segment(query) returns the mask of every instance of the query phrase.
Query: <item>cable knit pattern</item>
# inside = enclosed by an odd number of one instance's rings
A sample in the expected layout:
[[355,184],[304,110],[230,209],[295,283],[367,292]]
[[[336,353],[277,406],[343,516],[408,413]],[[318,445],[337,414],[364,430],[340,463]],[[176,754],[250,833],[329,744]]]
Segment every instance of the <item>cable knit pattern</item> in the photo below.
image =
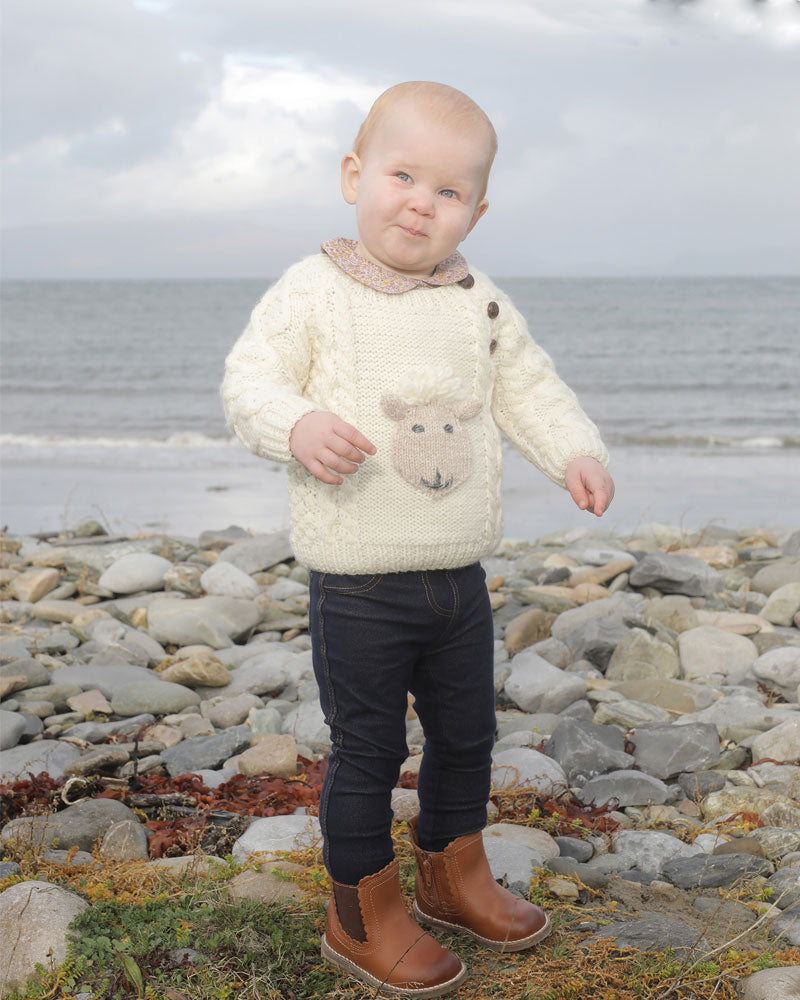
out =
[[[293,546],[297,559],[313,570],[351,574],[459,567],[491,553],[502,538],[500,429],[531,462],[562,487],[568,461],[586,454],[607,465],[608,455],[597,430],[581,408],[574,393],[559,379],[549,356],[531,339],[524,320],[509,300],[487,277],[473,270],[474,285],[424,286],[389,295],[347,274],[325,254],[317,254],[292,266],[258,303],[245,330],[228,355],[220,392],[229,428],[257,455],[288,464]],[[392,444],[399,424],[382,406],[383,398],[407,396],[417,378],[420,392],[432,404],[453,408],[453,384],[462,384],[480,411],[460,419],[461,448],[470,450],[469,472],[456,490],[441,489],[447,470],[426,477],[431,487],[412,483],[394,467]],[[332,411],[366,435],[378,450],[338,487],[321,483],[290,455],[289,436],[296,421],[312,409]]]

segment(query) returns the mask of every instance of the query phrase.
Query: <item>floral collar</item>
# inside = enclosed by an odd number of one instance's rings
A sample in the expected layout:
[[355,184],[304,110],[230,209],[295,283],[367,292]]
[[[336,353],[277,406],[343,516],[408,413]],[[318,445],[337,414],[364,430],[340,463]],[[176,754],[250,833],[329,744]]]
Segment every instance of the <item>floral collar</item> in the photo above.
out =
[[468,265],[464,257],[457,251],[436,266],[433,274],[424,279],[407,277],[396,273],[364,258],[357,251],[357,240],[341,237],[328,240],[320,248],[344,271],[352,277],[369,287],[388,294],[398,294],[421,287],[432,287],[456,283],[468,276]]

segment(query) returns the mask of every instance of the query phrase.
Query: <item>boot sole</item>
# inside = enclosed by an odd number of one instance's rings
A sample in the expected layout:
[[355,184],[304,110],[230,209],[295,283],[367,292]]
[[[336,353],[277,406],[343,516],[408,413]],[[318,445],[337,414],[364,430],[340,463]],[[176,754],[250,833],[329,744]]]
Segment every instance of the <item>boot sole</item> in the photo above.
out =
[[525,938],[514,940],[502,941],[486,938],[468,927],[443,920],[429,915],[420,909],[415,899],[413,905],[413,913],[419,924],[434,925],[452,931],[467,934],[490,950],[498,952],[512,952],[526,950],[545,938],[551,933],[552,927],[549,917],[545,914],[546,921],[542,928]]
[[462,961],[459,973],[449,981],[429,987],[417,988],[401,988],[381,981],[348,959],[337,952],[329,945],[325,936],[322,937],[321,952],[325,959],[357,979],[377,990],[380,995],[387,996],[407,996],[419,998],[437,997],[452,991],[463,983],[467,979],[468,970]]

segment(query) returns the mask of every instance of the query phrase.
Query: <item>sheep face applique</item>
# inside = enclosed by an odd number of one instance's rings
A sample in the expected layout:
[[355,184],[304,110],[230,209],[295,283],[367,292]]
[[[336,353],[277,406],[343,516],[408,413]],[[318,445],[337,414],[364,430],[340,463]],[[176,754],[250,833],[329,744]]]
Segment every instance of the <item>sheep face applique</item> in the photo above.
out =
[[427,494],[440,497],[450,493],[467,479],[472,467],[472,451],[469,433],[463,422],[477,415],[483,405],[476,398],[464,398],[461,383],[449,371],[440,374],[429,372],[409,390],[409,377],[397,394],[385,394],[381,400],[383,412],[398,424],[392,444],[393,466],[409,484]]

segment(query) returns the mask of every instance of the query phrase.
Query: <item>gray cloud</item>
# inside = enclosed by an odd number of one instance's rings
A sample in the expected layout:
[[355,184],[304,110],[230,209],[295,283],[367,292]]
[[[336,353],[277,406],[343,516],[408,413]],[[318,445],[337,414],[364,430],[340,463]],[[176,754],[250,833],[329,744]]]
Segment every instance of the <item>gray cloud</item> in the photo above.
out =
[[7,275],[194,275],[273,274],[335,232],[352,232],[352,218],[338,191],[338,164],[372,98],[397,79],[445,79],[477,99],[496,122],[501,147],[489,192],[491,207],[464,249],[492,273],[787,273],[800,268],[800,241],[789,223],[800,215],[796,174],[800,145],[793,88],[800,37],[800,4],[785,0],[674,3],[667,0],[528,0],[433,0],[381,6],[362,2],[279,4],[273,0],[8,0],[4,5],[4,243]]

